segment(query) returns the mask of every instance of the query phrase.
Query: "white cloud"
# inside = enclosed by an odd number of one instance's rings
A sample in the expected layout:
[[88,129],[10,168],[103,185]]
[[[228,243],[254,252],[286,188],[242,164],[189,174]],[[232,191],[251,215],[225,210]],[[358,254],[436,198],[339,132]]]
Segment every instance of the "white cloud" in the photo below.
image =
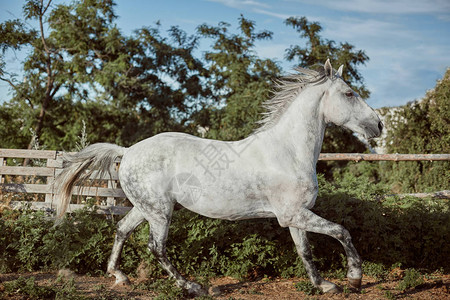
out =
[[260,2],[252,0],[208,0],[206,1],[220,3],[226,6],[234,8],[240,8],[238,9],[244,8],[248,8],[248,7],[252,8],[256,8],[257,7],[267,9],[271,7],[267,4]]
[[219,3],[232,8],[241,9],[245,9],[255,13],[257,13],[273,17],[280,19],[286,19],[292,15],[280,13],[276,12],[271,5],[257,1],[251,0],[206,0],[206,1]]
[[426,0],[428,1],[420,0],[379,0],[375,1],[371,0],[323,0],[319,1],[313,0],[302,0],[301,2],[309,4],[318,5],[340,11],[348,11],[364,13],[400,14],[446,14],[446,15],[450,14],[450,1],[446,0]]
[[286,19],[292,16],[288,14],[278,13],[272,10],[271,11],[264,9],[260,9],[256,8],[252,10],[254,11],[254,12],[270,16],[275,17],[279,19],[285,20]]

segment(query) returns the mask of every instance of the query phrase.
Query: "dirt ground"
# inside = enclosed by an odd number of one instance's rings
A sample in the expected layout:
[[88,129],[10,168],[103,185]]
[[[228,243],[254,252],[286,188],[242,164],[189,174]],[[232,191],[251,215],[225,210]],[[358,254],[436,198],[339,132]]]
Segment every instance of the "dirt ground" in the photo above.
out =
[[[297,291],[295,287],[296,283],[305,279],[285,279],[262,279],[254,281],[244,282],[228,277],[215,278],[210,281],[211,285],[209,290],[214,299],[225,299],[229,300],[236,299],[308,299],[418,299],[423,300],[450,299],[450,274],[427,277],[424,284],[402,292],[396,288],[401,279],[399,278],[381,282],[369,277],[364,277],[361,291],[351,291],[347,288],[340,294],[307,295],[303,292]],[[143,300],[152,299],[159,295],[155,292],[139,289],[136,284],[138,280],[131,278],[132,286],[113,287],[114,279],[106,277],[95,277],[76,275],[74,277],[76,293],[83,297],[98,299],[137,299]],[[50,273],[35,272],[23,274],[0,274],[0,293],[4,290],[3,283],[17,279],[21,276],[27,278],[34,276],[37,286],[51,286],[57,284],[58,272]],[[330,280],[342,287],[346,286],[346,281]],[[7,299],[29,299],[26,297],[18,295],[5,298]]]

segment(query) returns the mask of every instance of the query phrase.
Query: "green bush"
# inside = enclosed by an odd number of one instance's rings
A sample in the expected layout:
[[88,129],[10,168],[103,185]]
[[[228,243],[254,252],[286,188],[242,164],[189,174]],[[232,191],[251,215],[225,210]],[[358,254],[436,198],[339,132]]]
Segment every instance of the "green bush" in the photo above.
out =
[[[318,215],[342,225],[350,231],[356,248],[366,262],[365,273],[382,279],[384,275],[383,267],[401,263],[403,267],[450,270],[450,263],[444,253],[450,253],[450,246],[447,241],[450,234],[450,223],[449,202],[444,200],[421,199],[410,197],[401,199],[394,197],[383,198],[379,196],[386,193],[386,186],[368,180],[370,172],[363,172],[359,178],[343,172],[337,182],[331,183],[319,176],[320,192],[314,210]],[[175,212],[169,234],[167,254],[180,273],[204,277],[226,275],[242,279],[267,276],[299,277],[307,275],[297,254],[288,230],[280,227],[276,219],[249,220],[234,222],[206,218],[185,210]],[[68,215],[57,227],[44,213],[27,210],[19,212],[5,210],[1,213],[0,230],[4,233],[0,237],[0,271],[34,270],[68,268],[80,273],[103,274],[113,244],[116,221],[94,213],[90,207]],[[148,224],[143,224],[135,231],[125,245],[120,265],[127,274],[133,274],[143,259],[150,265],[150,276],[157,278],[165,274],[153,256],[147,249],[149,230]],[[341,244],[330,237],[316,234],[309,234],[315,258],[321,271],[346,268]]]
[[104,274],[108,258],[110,254],[114,239],[115,223],[104,216],[97,215],[93,209],[89,207],[76,211],[72,214],[67,216],[58,226],[54,226],[49,229],[43,240],[42,252],[48,253],[52,266],[59,268],[68,268],[76,272],[83,273]]
[[[322,189],[314,210],[318,214],[327,219],[341,224],[349,230],[356,248],[364,260],[381,263],[389,266],[399,262],[406,267],[421,267],[431,269],[439,269],[442,265],[446,270],[450,270],[450,261],[441,258],[450,251],[450,246],[446,241],[450,235],[450,221],[449,202],[444,200],[421,199],[412,197],[399,198],[395,197],[380,198],[379,193],[383,191],[382,186],[371,184],[362,178],[351,177],[348,173],[339,184],[332,184],[321,181]],[[342,251],[341,245],[331,238],[315,234],[312,243],[315,247],[314,255],[321,258],[326,257],[329,263],[335,263],[339,261],[339,255]],[[329,245],[326,248],[318,245]]]
[[114,237],[115,223],[94,213],[91,207],[87,207],[74,213],[63,220],[59,226],[54,226],[54,220],[41,211],[34,211],[27,209],[20,212],[5,210],[1,213],[0,229],[3,233],[0,239],[0,248],[2,252],[0,256],[1,269],[3,272],[30,271],[52,268],[68,268],[81,273],[104,273],[108,257],[110,253]]
[[26,209],[20,212],[4,210],[0,222],[0,229],[2,233],[0,239],[0,248],[2,252],[0,260],[0,268],[3,272],[22,271],[31,271],[44,268],[48,265],[48,257],[47,253],[42,251],[43,244],[43,240],[52,224],[52,222],[47,218],[43,212],[37,212]]
[[56,293],[54,289],[50,287],[42,287],[38,286],[35,282],[35,278],[31,277],[27,279],[23,277],[20,277],[16,280],[3,283],[4,291],[0,295],[8,296],[21,295],[26,296],[26,299],[55,299]]
[[420,272],[415,269],[411,268],[413,269],[407,269],[406,268],[404,277],[397,287],[398,290],[403,291],[407,290],[408,289],[414,288],[418,286],[423,284],[425,282],[423,276]]
[[[450,67],[442,79],[438,81],[435,87],[428,92],[423,99],[398,108],[395,112],[387,115],[386,122],[387,137],[386,142],[386,149],[388,153],[450,153],[450,147],[450,100]],[[416,162],[385,162],[380,172],[385,182],[390,184],[394,192],[426,192],[450,189],[450,171],[450,161],[418,161]]]

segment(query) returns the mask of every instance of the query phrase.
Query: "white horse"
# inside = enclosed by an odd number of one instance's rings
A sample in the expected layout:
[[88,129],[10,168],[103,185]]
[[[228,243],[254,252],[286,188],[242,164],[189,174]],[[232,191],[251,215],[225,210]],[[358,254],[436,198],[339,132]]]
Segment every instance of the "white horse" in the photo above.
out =
[[350,287],[360,288],[362,275],[361,260],[351,241],[350,233],[342,226],[321,218],[309,210],[314,206],[318,190],[316,166],[326,126],[331,123],[347,128],[368,138],[379,136],[383,126],[377,114],[342,80],[342,66],[335,72],[328,59],[320,71],[298,68],[298,74],[290,75],[278,83],[278,91],[265,103],[267,112],[261,126],[256,132],[245,139],[233,142],[210,140],[180,133],[162,133],[142,141],[128,148],[103,143],[91,145],[75,155],[66,158],[64,170],[57,180],[60,190],[59,217],[65,212],[71,197],[72,188],[76,183],[86,179],[95,171],[108,172],[116,157],[122,157],[119,172],[121,187],[134,207],[119,223],[107,271],[116,277],[116,284],[129,282],[127,276],[120,271],[118,262],[125,241],[139,224],[146,220],[151,225],[148,247],[171,277],[175,278],[177,285],[185,289],[191,294],[204,294],[204,290],[198,283],[188,281],[177,271],[166,256],[166,243],[173,210],[176,203],[192,211],[208,217],[232,220],[240,220],[254,218],[276,218],[282,227],[288,227],[312,283],[324,292],[338,292],[339,288],[335,284],[323,279],[314,265],[306,231],[325,234],[337,239],[344,247],[348,260],[348,278]]

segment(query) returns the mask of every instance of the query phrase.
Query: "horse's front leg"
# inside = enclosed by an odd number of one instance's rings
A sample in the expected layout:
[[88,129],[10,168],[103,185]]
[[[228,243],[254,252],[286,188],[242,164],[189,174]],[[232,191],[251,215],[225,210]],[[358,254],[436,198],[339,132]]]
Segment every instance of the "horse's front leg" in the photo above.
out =
[[359,289],[361,285],[362,273],[361,265],[362,263],[361,259],[351,241],[351,237],[348,231],[341,225],[329,221],[315,214],[306,208],[301,208],[295,216],[278,217],[279,221],[282,226],[287,226],[296,228],[302,231],[308,231],[328,235],[338,240],[343,246],[348,259],[348,271],[347,276],[351,287]]
[[306,232],[290,226],[290,232],[296,246],[297,252],[301,257],[305,268],[310,279],[314,286],[320,289],[326,293],[339,293],[340,291],[337,285],[322,278],[314,264],[309,242],[307,238]]

